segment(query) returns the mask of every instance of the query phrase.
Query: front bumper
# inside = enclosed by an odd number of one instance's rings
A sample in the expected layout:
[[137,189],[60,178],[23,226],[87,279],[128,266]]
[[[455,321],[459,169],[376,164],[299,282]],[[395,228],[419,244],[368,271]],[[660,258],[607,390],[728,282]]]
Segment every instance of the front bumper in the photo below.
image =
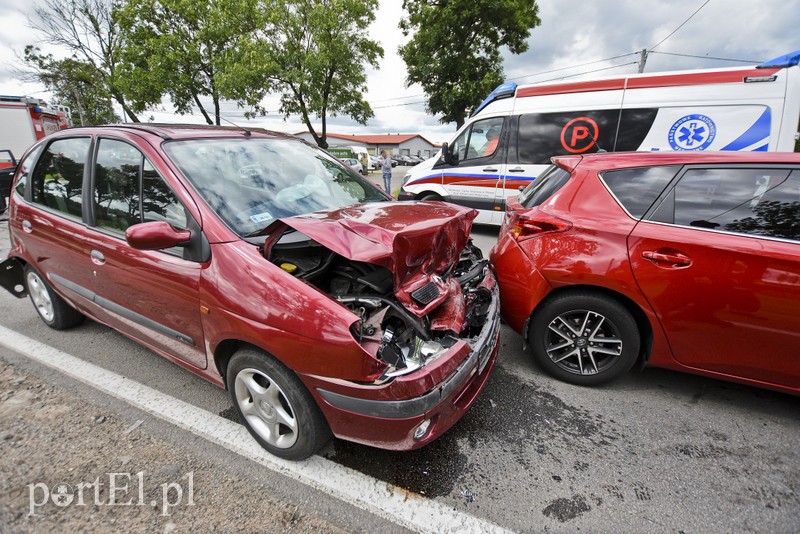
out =
[[[441,435],[463,416],[484,387],[496,360],[498,350],[500,321],[498,289],[492,277],[492,299],[486,322],[481,331],[469,344],[461,343],[454,346],[451,352],[441,356],[437,362],[462,358],[457,367],[442,380],[432,384],[425,394],[412,398],[390,400],[370,398],[368,387],[359,387],[349,391],[343,390],[341,381],[328,381],[320,377],[304,377],[324,413],[335,435],[343,439],[381,448],[395,450],[409,450],[421,447],[434,440]],[[435,374],[423,366],[419,371],[403,377],[402,381],[419,381],[429,383]],[[429,428],[418,440],[413,437],[418,426],[427,419],[431,421]]]

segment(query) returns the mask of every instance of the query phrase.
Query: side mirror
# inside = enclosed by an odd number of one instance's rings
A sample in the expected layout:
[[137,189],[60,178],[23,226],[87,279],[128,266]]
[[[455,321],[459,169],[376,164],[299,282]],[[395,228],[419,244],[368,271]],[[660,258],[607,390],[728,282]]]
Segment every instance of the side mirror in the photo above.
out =
[[191,238],[191,232],[188,230],[176,230],[168,223],[164,221],[153,221],[134,225],[127,228],[125,235],[127,243],[133,248],[141,250],[159,250],[166,249],[186,244]]
[[453,166],[458,165],[458,156],[452,152],[450,147],[446,141],[442,145],[442,158],[446,164]]

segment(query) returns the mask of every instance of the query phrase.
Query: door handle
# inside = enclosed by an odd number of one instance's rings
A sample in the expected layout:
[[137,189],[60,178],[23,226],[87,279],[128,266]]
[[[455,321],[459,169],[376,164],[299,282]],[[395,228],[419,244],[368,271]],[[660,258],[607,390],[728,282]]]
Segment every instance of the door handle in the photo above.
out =
[[97,250],[93,250],[90,252],[90,256],[92,260],[95,264],[101,265],[105,263],[105,258],[103,254],[99,251]]
[[642,252],[642,257],[652,261],[655,263],[668,263],[680,267],[684,267],[688,266],[692,263],[690,258],[678,252],[663,252],[647,250]]
[[481,170],[484,172],[496,172],[499,170],[496,168],[492,167],[488,167]]
[[34,230],[30,221],[26,219],[22,221],[23,232],[30,233]]
[[513,167],[515,168],[510,168],[509,167],[508,172],[512,172],[516,173],[525,172],[525,169],[521,167]]

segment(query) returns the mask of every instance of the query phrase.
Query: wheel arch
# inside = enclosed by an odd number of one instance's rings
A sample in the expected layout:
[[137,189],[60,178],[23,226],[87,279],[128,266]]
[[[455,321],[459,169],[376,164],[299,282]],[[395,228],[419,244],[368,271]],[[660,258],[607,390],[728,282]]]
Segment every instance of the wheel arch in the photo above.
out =
[[527,343],[531,323],[538,311],[542,309],[544,304],[556,298],[571,294],[592,294],[611,299],[621,304],[632,316],[640,333],[640,343],[639,352],[635,366],[643,367],[647,362],[652,352],[654,336],[653,327],[639,304],[629,297],[617,291],[605,287],[589,285],[571,285],[554,289],[541,301],[534,308],[525,323],[523,330],[524,343]]

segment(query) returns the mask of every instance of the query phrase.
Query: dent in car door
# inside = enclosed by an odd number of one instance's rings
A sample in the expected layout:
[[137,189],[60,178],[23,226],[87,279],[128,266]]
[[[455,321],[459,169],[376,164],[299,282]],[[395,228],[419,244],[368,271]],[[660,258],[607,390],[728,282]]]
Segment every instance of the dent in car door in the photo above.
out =
[[800,174],[783,169],[708,169],[689,169],[651,217],[654,221],[641,221],[629,237],[630,258],[636,280],[655,310],[666,332],[675,360],[686,366],[794,388],[800,387],[800,315],[796,312],[800,298],[800,234],[796,222],[800,216]]

